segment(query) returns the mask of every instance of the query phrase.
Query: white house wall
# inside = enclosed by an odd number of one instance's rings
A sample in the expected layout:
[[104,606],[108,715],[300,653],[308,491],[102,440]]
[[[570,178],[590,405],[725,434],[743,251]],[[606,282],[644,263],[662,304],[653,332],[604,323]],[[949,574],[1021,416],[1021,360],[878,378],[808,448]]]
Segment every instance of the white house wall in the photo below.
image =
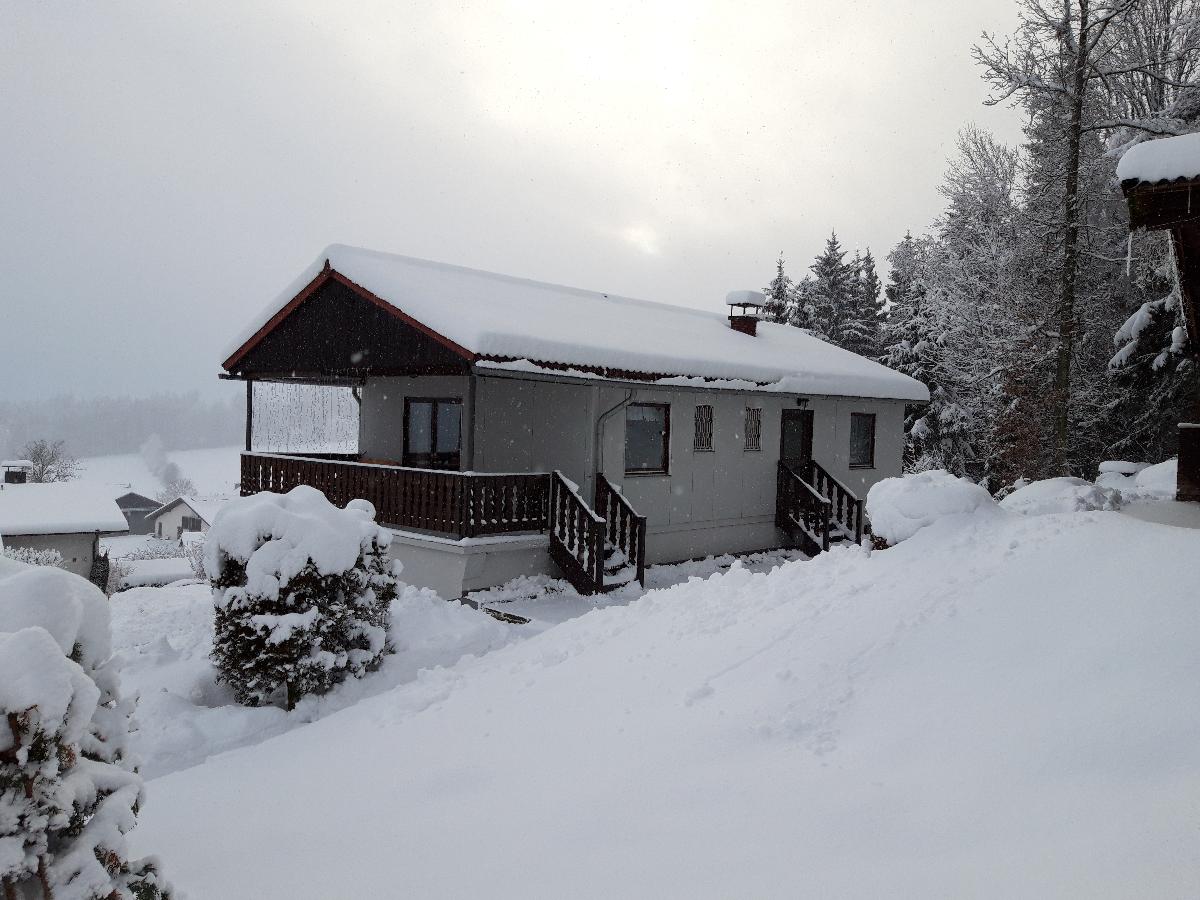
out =
[[469,382],[467,376],[430,376],[415,378],[374,378],[367,381],[362,390],[359,420],[359,452],[363,459],[401,464],[404,447],[404,413],[405,401],[408,397],[458,399],[463,403],[462,414],[463,431],[462,458],[465,466],[471,451],[471,436],[466,424],[470,422],[470,405]]
[[[169,540],[178,539],[183,523],[184,516],[199,518],[190,508],[182,503],[160,514],[153,520],[154,526],[152,530],[156,537]],[[207,533],[209,526],[201,520],[201,533]]]
[[[668,403],[672,409],[669,475],[624,475],[624,410],[619,410],[606,420],[600,452],[594,455],[593,436],[598,416],[623,400],[631,388],[607,383],[569,383],[506,377],[480,377],[476,380],[474,434],[469,433],[471,391],[466,377],[372,378],[363,389],[360,422],[360,452],[368,459],[399,460],[403,452],[404,397],[456,397],[464,402],[463,466],[482,472],[548,472],[557,468],[580,485],[585,499],[594,495],[592,473],[600,467],[649,521],[648,561],[661,562],[717,553],[760,549],[777,545],[781,537],[774,528],[776,484],[782,410],[800,408],[796,395],[713,392],[681,388],[633,388],[632,402]],[[806,408],[814,412],[813,457],[861,498],[877,480],[900,474],[902,465],[904,401],[810,396]],[[849,468],[850,416],[857,411],[876,415],[875,467]],[[713,451],[693,451],[694,413],[698,403],[714,406]],[[761,451],[745,451],[743,430],[747,406],[762,407]]]
[[34,550],[54,549],[60,552],[63,558],[63,568],[85,578],[89,578],[98,543],[98,536],[93,532],[31,535],[5,535],[2,542],[6,548],[26,548]]

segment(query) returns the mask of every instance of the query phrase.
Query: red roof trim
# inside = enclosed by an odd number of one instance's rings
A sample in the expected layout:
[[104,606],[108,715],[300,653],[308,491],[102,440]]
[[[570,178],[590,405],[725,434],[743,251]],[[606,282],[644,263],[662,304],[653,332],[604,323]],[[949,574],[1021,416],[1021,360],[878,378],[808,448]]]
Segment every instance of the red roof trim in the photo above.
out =
[[329,259],[317,276],[275,314],[222,364],[222,368],[232,373],[240,361],[264,339],[289,315],[328,281],[336,281],[354,292],[359,296],[419,331],[469,362],[475,362],[476,354],[437,332],[343,275],[330,266]]

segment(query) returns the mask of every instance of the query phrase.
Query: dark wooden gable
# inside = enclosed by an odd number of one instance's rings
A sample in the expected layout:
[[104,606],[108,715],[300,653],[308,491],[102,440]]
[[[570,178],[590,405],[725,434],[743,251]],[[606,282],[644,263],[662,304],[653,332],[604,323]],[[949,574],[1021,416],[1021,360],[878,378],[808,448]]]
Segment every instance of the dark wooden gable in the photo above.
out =
[[1192,354],[1200,353],[1200,181],[1181,179],[1175,181],[1152,184],[1130,180],[1123,182],[1122,187],[1129,209],[1131,229],[1169,230],[1173,242],[1180,279],[1183,308]]
[[223,365],[228,371],[246,377],[265,376],[356,378],[370,376],[448,374],[467,373],[472,355],[332,272],[326,272],[287,306]]

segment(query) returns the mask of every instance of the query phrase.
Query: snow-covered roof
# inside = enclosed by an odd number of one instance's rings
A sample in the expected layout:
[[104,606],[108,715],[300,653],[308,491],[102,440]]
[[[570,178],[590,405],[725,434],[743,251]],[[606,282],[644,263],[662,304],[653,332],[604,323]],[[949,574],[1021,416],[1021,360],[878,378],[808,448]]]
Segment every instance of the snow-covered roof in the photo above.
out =
[[1145,183],[1154,183],[1181,179],[1188,180],[1200,178],[1200,132],[1144,142],[1136,145],[1126,152],[1118,164],[1117,175],[1121,182],[1134,180]]
[[796,327],[760,322],[755,337],[731,329],[726,314],[611,295],[341,245],[331,245],[247,326],[225,352],[227,365],[291,301],[319,276],[326,266],[475,357],[488,360],[517,361],[752,384],[759,390],[926,401],[929,393],[922,383],[877,363],[827,343]]
[[31,469],[34,467],[34,463],[29,460],[5,460],[0,462],[0,467],[9,468],[22,468]]
[[72,481],[68,482],[9,484],[0,489],[0,534],[9,535],[74,533],[85,532],[124,532],[128,530],[126,519],[105,486]]
[[150,519],[154,518],[181,504],[188,506],[204,523],[211,526],[213,519],[222,506],[229,501],[225,498],[213,498],[205,499],[189,498],[180,496],[146,514],[145,518]]

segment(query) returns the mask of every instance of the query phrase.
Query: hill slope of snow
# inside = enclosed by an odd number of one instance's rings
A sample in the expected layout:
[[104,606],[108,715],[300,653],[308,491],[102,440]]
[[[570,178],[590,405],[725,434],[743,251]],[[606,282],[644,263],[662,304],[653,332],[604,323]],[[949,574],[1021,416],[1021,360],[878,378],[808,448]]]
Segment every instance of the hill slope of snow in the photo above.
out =
[[[171,451],[168,459],[177,464],[182,474],[194,483],[200,496],[235,494],[234,487],[240,479],[240,446]],[[114,497],[131,490],[153,499],[163,487],[162,483],[151,471],[142,455],[137,453],[81,458],[77,477],[80,481],[102,484],[115,489]]]
[[941,519],[887,552],[842,549],[758,575],[741,569],[653,593],[629,606],[598,610],[482,657],[438,670],[307,726],[151,782],[135,843],[161,853],[180,889],[205,897],[412,896],[416,897],[1195,896],[1200,888],[1195,811],[1200,807],[1200,605],[1185,578],[1200,546],[1200,533],[1102,511],[1026,517],[994,509]]

